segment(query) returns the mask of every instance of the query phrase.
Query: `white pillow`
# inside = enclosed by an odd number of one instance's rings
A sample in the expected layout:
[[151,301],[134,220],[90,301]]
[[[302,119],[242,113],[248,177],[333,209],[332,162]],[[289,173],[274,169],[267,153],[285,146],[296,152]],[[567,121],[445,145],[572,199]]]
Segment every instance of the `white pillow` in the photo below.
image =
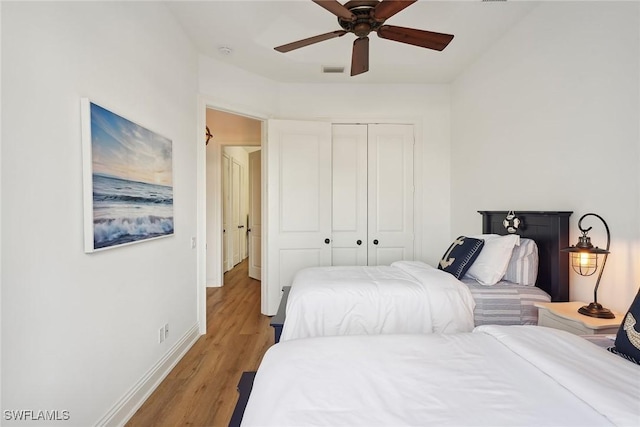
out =
[[474,279],[481,284],[487,286],[492,286],[501,280],[505,274],[509,262],[513,251],[514,246],[519,245],[519,235],[515,234],[507,235],[503,236],[491,234],[487,234],[473,237],[486,241],[479,255],[467,272],[466,276]]
[[503,280],[509,281],[517,284],[529,286],[535,286],[538,272],[539,258],[537,244],[531,239],[521,237],[519,246],[514,247],[511,258],[508,264]]

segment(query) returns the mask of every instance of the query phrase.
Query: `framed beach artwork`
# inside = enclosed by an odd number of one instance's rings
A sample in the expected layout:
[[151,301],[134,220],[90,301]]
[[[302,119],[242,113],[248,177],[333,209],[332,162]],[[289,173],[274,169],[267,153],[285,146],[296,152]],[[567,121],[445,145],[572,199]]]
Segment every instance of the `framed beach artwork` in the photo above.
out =
[[82,124],[85,252],[92,252],[169,236],[174,234],[173,205],[172,146],[171,140],[114,113],[92,102],[86,98],[81,98]]

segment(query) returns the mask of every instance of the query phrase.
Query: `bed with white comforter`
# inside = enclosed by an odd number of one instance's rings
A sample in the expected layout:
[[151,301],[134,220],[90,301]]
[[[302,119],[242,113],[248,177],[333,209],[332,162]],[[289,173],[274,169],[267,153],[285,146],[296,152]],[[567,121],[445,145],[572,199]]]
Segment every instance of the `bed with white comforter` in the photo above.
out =
[[372,334],[416,333],[445,333],[468,332],[474,328],[473,312],[475,304],[469,288],[450,274],[419,261],[397,261],[388,266],[320,267],[301,270],[293,281],[286,308],[286,319],[280,341],[321,336]]
[[268,350],[259,368],[242,422],[242,426],[380,426],[423,425],[444,426],[640,426],[640,367],[581,338],[563,331],[533,326],[480,326],[471,333],[452,334],[336,336],[294,340],[277,344]]

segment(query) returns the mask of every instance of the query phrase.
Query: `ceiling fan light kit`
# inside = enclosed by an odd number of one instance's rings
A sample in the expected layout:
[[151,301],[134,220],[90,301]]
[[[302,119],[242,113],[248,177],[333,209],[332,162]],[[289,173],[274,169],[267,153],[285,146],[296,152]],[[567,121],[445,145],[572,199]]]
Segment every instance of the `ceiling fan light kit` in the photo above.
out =
[[418,0],[352,0],[343,5],[336,0],[311,0],[315,3],[337,16],[338,22],[342,29],[304,39],[276,47],[275,50],[283,53],[323,41],[342,36],[348,33],[354,33],[357,37],[354,42],[352,53],[351,77],[369,71],[369,33],[374,32],[381,38],[434,50],[441,51],[450,43],[454,36],[452,35],[396,26],[385,25],[386,20],[416,2]]

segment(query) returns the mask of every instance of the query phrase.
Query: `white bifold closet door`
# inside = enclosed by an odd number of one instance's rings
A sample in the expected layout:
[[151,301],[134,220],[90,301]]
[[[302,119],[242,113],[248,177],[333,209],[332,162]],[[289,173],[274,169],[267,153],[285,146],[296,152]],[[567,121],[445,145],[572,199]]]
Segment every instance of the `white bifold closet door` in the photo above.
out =
[[414,202],[413,157],[414,138],[412,125],[392,124],[373,124],[368,126],[369,133],[368,142],[368,241],[368,265],[387,265],[399,260],[414,260]]
[[332,265],[344,266],[361,265],[368,265],[368,240],[367,219],[368,215],[367,198],[367,169],[368,136],[367,125],[332,125],[332,241]]
[[413,126],[398,124],[339,124],[332,127],[332,265],[387,265],[395,261],[413,259],[413,147],[414,143]]
[[396,260],[413,260],[413,125],[394,124],[334,125],[329,123],[282,120],[269,120],[267,138],[267,230],[266,276],[269,289],[278,289],[267,293],[268,312],[275,312],[279,303],[281,286],[289,286],[296,272],[305,267],[337,265],[387,265]]

